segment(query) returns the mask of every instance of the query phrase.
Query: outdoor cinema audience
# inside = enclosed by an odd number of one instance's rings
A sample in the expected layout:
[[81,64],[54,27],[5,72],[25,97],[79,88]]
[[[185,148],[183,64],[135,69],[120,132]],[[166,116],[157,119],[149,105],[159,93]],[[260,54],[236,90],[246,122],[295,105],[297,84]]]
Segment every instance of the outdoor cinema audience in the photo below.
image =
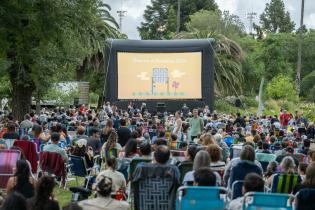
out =
[[[1,130],[0,149],[1,160],[0,169],[0,185],[7,193],[0,193],[0,210],[52,210],[65,209],[70,210],[81,209],[85,210],[176,209],[176,198],[179,203],[179,187],[197,190],[208,188],[219,190],[220,194],[218,199],[222,199],[226,209],[238,210],[243,208],[243,203],[250,203],[254,198],[246,194],[252,192],[292,194],[295,199],[289,200],[288,205],[305,204],[310,205],[310,209],[315,209],[314,197],[310,196],[315,189],[315,176],[314,123],[307,119],[299,112],[294,113],[284,110],[270,116],[260,116],[238,113],[234,114],[218,113],[206,107],[190,109],[185,104],[181,111],[160,113],[149,112],[145,103],[139,109],[134,102],[127,107],[119,107],[109,102],[99,109],[92,109],[87,106],[50,109],[42,109],[38,115],[34,112],[28,113],[21,122],[15,121],[10,113],[5,113],[0,119]],[[65,203],[59,199],[67,189],[73,177],[78,178],[78,185],[85,184],[74,189],[70,188],[74,196]],[[43,169],[46,165],[57,170],[58,174]],[[59,193],[53,194],[56,187],[60,187]],[[83,163],[78,165],[75,159]],[[182,193],[183,198],[189,194]],[[90,186],[86,183],[88,177]],[[23,147],[19,143],[27,145]]]

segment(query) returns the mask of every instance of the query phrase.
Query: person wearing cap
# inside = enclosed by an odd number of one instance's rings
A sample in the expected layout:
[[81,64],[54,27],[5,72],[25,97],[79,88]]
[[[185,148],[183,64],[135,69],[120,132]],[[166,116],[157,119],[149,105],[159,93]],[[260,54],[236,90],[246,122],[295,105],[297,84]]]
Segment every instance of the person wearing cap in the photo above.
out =
[[293,158],[296,168],[299,164],[299,163],[298,159],[294,156],[294,151],[293,147],[290,146],[286,147],[285,152],[287,153],[277,156],[276,161],[280,164],[283,158],[289,156],[291,156]]
[[87,168],[92,168],[94,166],[94,162],[93,159],[94,155],[92,147],[88,146],[87,148],[87,140],[85,139],[79,139],[76,143],[76,145],[73,150],[72,155],[78,156],[80,157],[84,157]]
[[97,193],[96,198],[83,200],[78,203],[80,207],[84,210],[126,210],[130,209],[130,207],[128,203],[124,201],[120,201],[116,200],[111,197],[113,185],[113,179],[107,176],[103,175],[99,175],[95,185],[94,186],[95,190]]

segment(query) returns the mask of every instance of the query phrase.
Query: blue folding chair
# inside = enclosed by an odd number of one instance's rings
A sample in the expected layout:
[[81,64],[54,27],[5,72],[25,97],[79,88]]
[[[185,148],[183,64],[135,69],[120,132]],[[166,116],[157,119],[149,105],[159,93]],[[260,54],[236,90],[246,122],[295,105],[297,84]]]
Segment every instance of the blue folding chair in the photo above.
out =
[[230,147],[234,142],[234,138],[231,136],[227,136],[225,137],[224,138],[224,142]]
[[177,191],[176,210],[208,210],[206,209],[218,210],[225,209],[225,201],[226,199],[220,197],[220,193],[226,193],[226,189],[221,187],[214,187],[192,186],[182,186],[184,187],[180,187]]
[[243,195],[242,193],[242,189],[244,182],[243,180],[237,180],[233,182],[232,185],[232,189],[231,198],[234,199],[235,199],[242,196]]
[[85,188],[88,188],[89,184],[91,181],[93,177],[92,175],[91,177],[91,172],[96,169],[95,167],[89,168],[86,167],[86,163],[84,158],[82,157],[71,155],[69,155],[69,166],[71,174],[75,176],[77,184],[78,185],[79,185],[78,181],[78,177],[83,177],[86,179],[86,183]]
[[[244,195],[243,204],[243,210],[255,210],[259,209],[268,210],[292,210],[292,206],[288,200],[290,198],[294,198],[294,196],[292,195],[287,194],[271,193],[253,192],[249,192]],[[249,199],[250,196],[253,199]]]

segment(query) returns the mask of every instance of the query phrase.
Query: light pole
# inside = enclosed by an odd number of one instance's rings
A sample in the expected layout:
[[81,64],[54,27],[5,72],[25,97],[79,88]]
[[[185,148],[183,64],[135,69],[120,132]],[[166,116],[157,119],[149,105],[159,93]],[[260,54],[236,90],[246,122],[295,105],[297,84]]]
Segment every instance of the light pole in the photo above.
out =
[[119,29],[121,33],[122,31],[122,21],[123,17],[127,16],[126,15],[127,11],[123,10],[118,10],[117,13],[119,17]]
[[297,64],[296,79],[296,89],[299,96],[300,94],[301,76],[301,71],[302,59],[302,48],[303,32],[303,28],[304,10],[304,0],[302,0],[301,11],[300,25],[299,32],[298,49],[298,60]]
[[251,13],[247,13],[246,16],[249,21],[249,33],[252,34],[253,28],[253,24],[255,19],[257,15],[257,13],[253,12],[249,12]]
[[181,5],[180,7],[181,3],[181,0],[177,0],[177,21],[176,30],[176,34],[179,34],[180,28],[180,17],[181,7],[180,9]]

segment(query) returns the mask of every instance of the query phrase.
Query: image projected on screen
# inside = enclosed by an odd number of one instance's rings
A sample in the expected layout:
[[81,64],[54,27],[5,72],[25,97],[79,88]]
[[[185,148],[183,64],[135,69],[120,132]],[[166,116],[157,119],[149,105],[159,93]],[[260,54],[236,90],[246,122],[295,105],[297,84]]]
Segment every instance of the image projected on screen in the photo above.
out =
[[142,53],[118,52],[117,56],[118,64],[118,99],[202,99],[201,88],[201,72],[202,52],[168,53]]

